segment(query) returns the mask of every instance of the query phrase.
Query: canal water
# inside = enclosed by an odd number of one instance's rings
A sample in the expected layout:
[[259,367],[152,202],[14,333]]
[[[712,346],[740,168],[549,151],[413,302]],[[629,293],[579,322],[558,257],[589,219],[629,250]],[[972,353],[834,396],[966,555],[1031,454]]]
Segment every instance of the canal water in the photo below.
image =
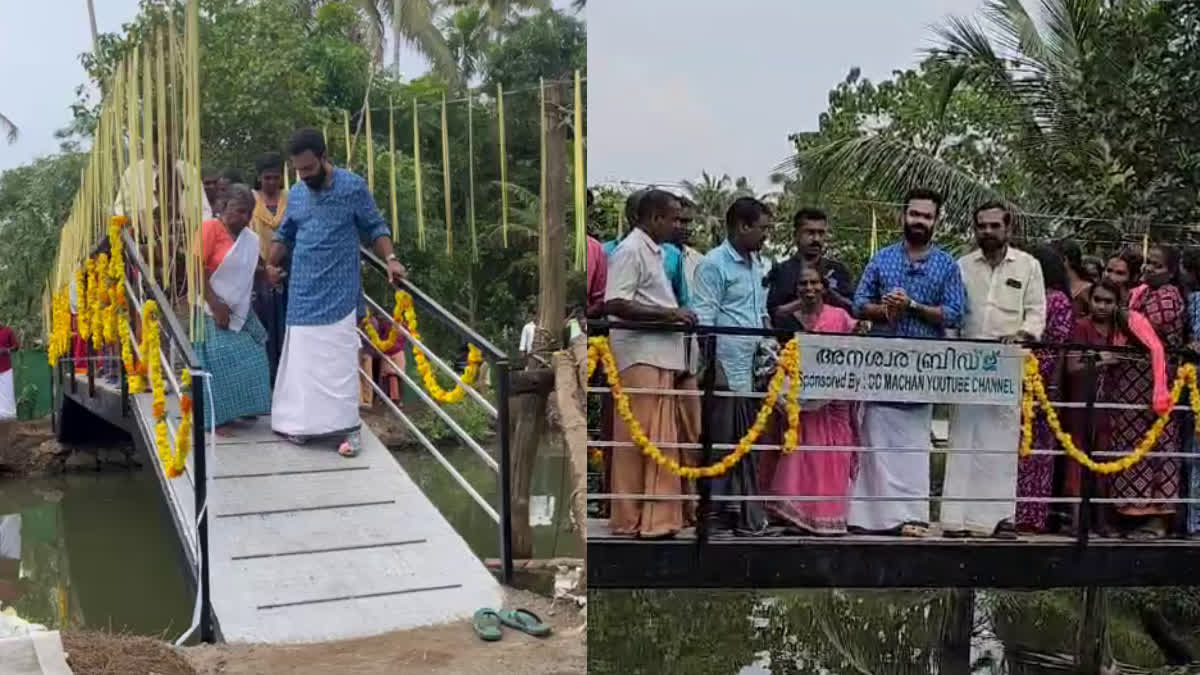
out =
[[[128,472],[85,473],[38,479],[0,479],[0,605],[13,607],[21,618],[53,628],[97,628],[174,639],[190,624],[193,599],[155,476],[147,469]],[[394,455],[481,558],[498,556],[499,542],[496,525],[466,494],[433,457],[423,450],[398,451]],[[565,494],[569,494],[569,467],[561,450],[550,448],[537,459],[530,518],[534,526],[535,556],[583,556],[575,535],[565,530],[569,523]],[[468,449],[453,447],[442,451],[486,499],[495,500],[496,482],[490,469]]]
[[[589,593],[589,673],[593,675],[684,673],[691,675],[877,674],[970,673],[974,675],[1042,675],[1071,672],[1076,629],[1080,622],[1081,592],[1076,590],[1024,592],[976,591],[970,643],[966,649],[948,647],[943,633],[950,621],[950,590],[900,590],[878,591],[832,589],[760,592],[724,590],[655,591],[593,591]],[[1200,600],[1200,593],[1192,589],[1110,589],[1109,640],[1121,673],[1196,672],[1164,669],[1164,658],[1135,617],[1139,606],[1152,606],[1170,616],[1173,628],[1195,651],[1200,618],[1188,605]]]

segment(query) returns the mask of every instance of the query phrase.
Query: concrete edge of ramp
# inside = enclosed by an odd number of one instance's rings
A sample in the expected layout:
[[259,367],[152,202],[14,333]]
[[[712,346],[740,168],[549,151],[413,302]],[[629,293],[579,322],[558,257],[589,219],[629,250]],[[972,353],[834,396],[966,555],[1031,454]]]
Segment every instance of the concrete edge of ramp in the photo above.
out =
[[23,636],[0,638],[0,668],[5,675],[72,675],[72,670],[68,666],[59,631],[35,631]]

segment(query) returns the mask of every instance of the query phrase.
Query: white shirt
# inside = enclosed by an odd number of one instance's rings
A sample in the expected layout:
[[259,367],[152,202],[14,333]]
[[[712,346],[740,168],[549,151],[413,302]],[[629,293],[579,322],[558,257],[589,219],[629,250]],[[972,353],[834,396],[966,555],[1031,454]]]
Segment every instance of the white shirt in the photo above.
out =
[[[678,308],[678,303],[664,269],[662,248],[657,244],[640,228],[635,228],[621,241],[608,259],[605,301],[618,299],[664,308]],[[683,333],[636,331],[613,329],[609,337],[610,346],[619,371],[634,365],[643,364],[667,370],[680,371],[685,369]],[[610,320],[619,321],[619,317],[611,316]]]
[[523,327],[520,338],[519,345],[519,352],[527,354],[532,351],[536,328],[535,323],[531,321]]
[[958,265],[966,289],[967,301],[961,336],[970,339],[997,339],[1014,335],[1022,331],[1039,340],[1044,330],[1046,317],[1046,303],[1043,273],[1037,260],[1029,254],[1009,246],[1002,261],[994,268],[979,249],[959,258]]
[[704,255],[690,246],[683,246],[683,258],[684,274],[687,284],[688,290],[695,287],[694,279],[696,270],[700,262],[704,259]]

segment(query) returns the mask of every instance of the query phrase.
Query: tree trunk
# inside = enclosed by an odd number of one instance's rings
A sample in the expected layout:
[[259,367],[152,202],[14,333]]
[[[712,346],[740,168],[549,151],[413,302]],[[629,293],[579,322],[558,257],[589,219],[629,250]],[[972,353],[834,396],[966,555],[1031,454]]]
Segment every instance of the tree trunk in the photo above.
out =
[[545,423],[548,397],[554,383],[552,372],[544,369],[537,371],[520,371],[511,373],[510,417],[512,426],[510,450],[510,476],[512,527],[512,558],[528,559],[533,557],[533,538],[529,515],[530,493],[534,468]]
[[[400,48],[401,41],[399,33],[393,28],[392,42],[393,70],[394,75],[398,80],[401,76],[401,69],[400,62],[401,46]],[[393,21],[397,21],[396,17],[394,17]]]
[[1108,604],[1105,588],[1087,587],[1083,589],[1082,606],[1082,618],[1077,635],[1075,666],[1078,673],[1094,674],[1107,672],[1113,661],[1107,628]]
[[542,198],[542,230],[539,237],[539,298],[536,324],[538,329],[534,342],[534,351],[553,350],[561,347],[565,313],[565,293],[567,266],[565,217],[567,200],[566,133],[563,104],[563,84],[555,83],[545,89],[545,183]]
[[582,546],[586,549],[586,496],[587,462],[585,401],[586,383],[586,339],[580,335],[566,350],[556,352],[553,358],[555,377],[555,400],[559,413],[559,420],[568,451],[568,457],[573,474],[572,489],[570,496],[572,525],[580,540]]

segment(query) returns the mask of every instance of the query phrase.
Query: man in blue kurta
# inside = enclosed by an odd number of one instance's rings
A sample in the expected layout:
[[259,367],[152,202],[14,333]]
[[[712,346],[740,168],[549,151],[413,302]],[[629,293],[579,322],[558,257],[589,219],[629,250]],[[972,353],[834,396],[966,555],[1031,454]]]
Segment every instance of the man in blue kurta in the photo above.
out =
[[287,325],[272,404],[272,430],[298,443],[315,438],[343,438],[338,453],[351,457],[360,450],[358,351],[360,343],[355,321],[361,290],[359,243],[370,243],[379,257],[387,261],[389,278],[394,285],[407,274],[394,253],[388,228],[363,178],[349,171],[331,166],[322,134],[314,129],[301,129],[293,135],[290,148],[293,165],[301,180],[289,190],[287,213],[274,234],[267,271],[275,284],[285,275],[280,265],[290,250],[292,260],[288,290]]
[[[932,190],[914,189],[905,196],[902,217],[904,239],[879,251],[867,265],[853,301],[856,316],[873,322],[875,335],[898,337],[937,338],[959,325],[965,306],[965,289],[956,260],[931,242],[943,199]],[[931,449],[932,403],[864,403],[860,431],[863,444],[873,451],[860,453],[858,475],[853,486],[853,496],[875,499],[850,502],[847,521],[851,528],[919,537],[927,535],[929,516],[929,453]]]

